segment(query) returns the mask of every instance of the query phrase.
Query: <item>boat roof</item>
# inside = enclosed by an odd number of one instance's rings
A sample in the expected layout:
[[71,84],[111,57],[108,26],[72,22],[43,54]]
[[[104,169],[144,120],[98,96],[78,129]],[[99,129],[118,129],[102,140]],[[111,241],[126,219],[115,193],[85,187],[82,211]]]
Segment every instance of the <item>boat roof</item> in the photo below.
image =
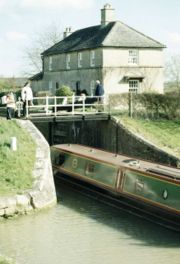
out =
[[116,166],[121,166],[149,173],[153,173],[153,174],[171,178],[178,180],[180,180],[180,169],[173,167],[163,165],[136,158],[123,155],[119,154],[117,154],[102,150],[87,146],[76,144],[58,144],[60,145],[55,145],[51,147],[78,155],[97,160],[106,163],[112,164]]

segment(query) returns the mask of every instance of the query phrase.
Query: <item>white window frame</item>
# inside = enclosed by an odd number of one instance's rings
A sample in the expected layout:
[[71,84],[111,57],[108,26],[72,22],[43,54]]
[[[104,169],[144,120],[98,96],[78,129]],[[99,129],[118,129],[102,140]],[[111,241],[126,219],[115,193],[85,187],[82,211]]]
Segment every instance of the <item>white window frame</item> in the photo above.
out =
[[139,61],[139,51],[136,49],[130,49],[129,51],[128,64],[133,65],[138,65]]
[[82,66],[82,52],[79,52],[78,55],[78,68],[81,68]]
[[70,69],[70,64],[71,58],[70,54],[67,54],[66,57],[66,69]]
[[95,66],[95,52],[96,51],[92,50],[90,52],[90,66],[93,67]]
[[49,91],[52,91],[53,87],[53,82],[51,81],[49,81]]
[[129,79],[129,92],[136,93],[140,92],[139,91],[140,84],[139,80],[135,79],[131,79],[130,81]]
[[49,71],[52,71],[52,56],[50,56],[49,59]]
[[90,86],[91,96],[94,96],[95,92],[95,80],[93,80],[90,82]]

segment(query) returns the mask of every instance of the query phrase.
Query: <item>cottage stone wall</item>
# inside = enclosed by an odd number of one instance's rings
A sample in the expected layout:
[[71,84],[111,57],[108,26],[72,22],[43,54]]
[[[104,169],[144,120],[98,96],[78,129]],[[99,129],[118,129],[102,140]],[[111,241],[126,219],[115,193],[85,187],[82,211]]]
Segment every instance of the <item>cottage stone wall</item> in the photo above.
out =
[[24,214],[30,211],[41,209],[52,206],[56,203],[56,195],[54,182],[53,177],[49,146],[47,142],[38,129],[29,121],[21,120],[16,121],[28,132],[35,142],[37,147],[36,150],[36,160],[33,172],[34,182],[31,190],[24,190],[23,194],[18,194],[14,196],[10,197],[0,197],[0,216],[5,217],[12,216],[18,214]]
[[[123,78],[127,75],[138,77],[139,76],[141,77],[140,82],[139,92],[155,92],[163,93],[163,53],[162,49],[139,49],[138,65],[132,65],[128,64],[129,48],[98,48],[94,49],[95,53],[95,64],[92,68],[90,65],[90,53],[92,49],[88,50],[80,51],[82,55],[82,67],[78,68],[78,51],[68,53],[70,56],[70,68],[66,69],[66,58],[67,54],[60,54],[44,57],[44,75],[42,83],[42,88],[43,86],[45,91],[51,89],[52,94],[55,93],[57,82],[60,88],[63,85],[70,86],[72,90],[76,90],[76,83],[79,82],[81,90],[86,89],[90,95],[92,92],[92,82],[100,78],[104,86],[106,94],[129,92],[129,82]],[[51,68],[49,71],[49,62],[51,56],[52,61]],[[50,88],[48,82],[52,82]]]

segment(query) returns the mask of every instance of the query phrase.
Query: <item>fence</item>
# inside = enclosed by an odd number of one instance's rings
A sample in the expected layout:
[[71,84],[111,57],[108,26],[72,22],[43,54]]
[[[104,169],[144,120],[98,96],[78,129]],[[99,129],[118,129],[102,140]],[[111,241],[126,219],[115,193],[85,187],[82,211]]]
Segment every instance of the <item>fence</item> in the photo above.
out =
[[[109,113],[110,109],[108,102],[107,96],[76,96],[72,95],[74,96],[54,96],[38,97],[34,97],[33,99],[33,103],[29,105],[28,106],[28,102],[26,102],[26,117],[42,115],[47,116],[53,115],[56,116],[64,114],[74,115],[75,114],[80,114],[82,115],[96,113],[100,112],[103,113]],[[22,112],[23,106],[21,101],[20,100],[16,103],[17,107],[18,115],[20,117]]]

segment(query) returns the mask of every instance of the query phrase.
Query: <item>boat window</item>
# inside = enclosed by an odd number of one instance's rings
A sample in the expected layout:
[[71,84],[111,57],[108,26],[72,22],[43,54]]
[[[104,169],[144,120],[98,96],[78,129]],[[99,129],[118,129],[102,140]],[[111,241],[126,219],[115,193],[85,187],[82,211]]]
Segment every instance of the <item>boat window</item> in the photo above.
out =
[[137,192],[142,192],[144,188],[144,182],[140,179],[136,179],[135,186],[136,193]]
[[58,165],[62,165],[64,163],[65,159],[65,155],[61,154],[59,154],[55,159],[55,164]]
[[95,169],[95,164],[92,163],[88,163],[86,167],[86,172],[85,170],[86,174],[90,173],[94,173]]

